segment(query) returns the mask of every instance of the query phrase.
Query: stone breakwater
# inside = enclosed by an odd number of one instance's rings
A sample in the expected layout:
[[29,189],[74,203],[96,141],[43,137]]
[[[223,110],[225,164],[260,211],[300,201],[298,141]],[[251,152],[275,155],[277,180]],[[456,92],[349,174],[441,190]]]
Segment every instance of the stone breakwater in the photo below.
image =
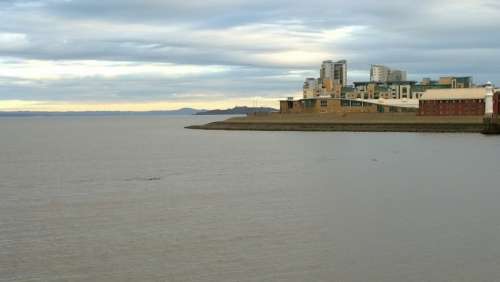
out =
[[216,130],[242,130],[265,131],[334,131],[357,132],[425,132],[474,133],[481,133],[484,128],[482,124],[419,124],[385,123],[381,124],[371,123],[354,123],[350,124],[344,123],[237,123],[216,122],[203,125],[185,127],[191,129]]
[[333,131],[356,132],[424,132],[447,133],[475,133],[496,134],[500,134],[500,127],[497,119],[491,120],[484,120],[479,117],[439,117],[431,118],[405,114],[386,116],[375,114],[358,115],[355,114],[347,116],[339,116],[309,115],[305,116],[289,115],[276,115],[265,117],[250,117],[234,118],[223,121],[210,123],[203,125],[196,125],[185,127],[190,129],[213,130],[240,130],[263,131]]

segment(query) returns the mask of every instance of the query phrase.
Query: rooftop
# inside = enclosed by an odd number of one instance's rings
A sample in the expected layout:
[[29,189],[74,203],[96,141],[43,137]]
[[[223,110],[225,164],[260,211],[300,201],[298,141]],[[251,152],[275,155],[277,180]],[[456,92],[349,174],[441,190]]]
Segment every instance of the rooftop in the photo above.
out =
[[421,98],[421,100],[446,100],[467,99],[484,99],[486,94],[486,88],[456,88],[454,89],[430,89],[425,92]]
[[405,80],[407,81],[391,81],[383,82],[369,81],[365,81],[353,82],[354,85],[366,85],[370,84],[385,85],[390,85],[394,84],[401,85],[413,84],[411,85],[418,83],[415,81],[411,81]]

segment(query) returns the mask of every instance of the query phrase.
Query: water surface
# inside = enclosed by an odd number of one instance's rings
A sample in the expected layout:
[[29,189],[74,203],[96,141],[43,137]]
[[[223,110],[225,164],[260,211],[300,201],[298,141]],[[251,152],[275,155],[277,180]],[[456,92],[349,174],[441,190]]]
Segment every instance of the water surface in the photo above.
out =
[[499,174],[500,138],[470,134],[244,132],[204,131],[185,130],[183,126],[208,122],[212,117],[127,116],[123,117],[78,117],[0,118],[0,281],[395,281],[500,281],[500,195]]

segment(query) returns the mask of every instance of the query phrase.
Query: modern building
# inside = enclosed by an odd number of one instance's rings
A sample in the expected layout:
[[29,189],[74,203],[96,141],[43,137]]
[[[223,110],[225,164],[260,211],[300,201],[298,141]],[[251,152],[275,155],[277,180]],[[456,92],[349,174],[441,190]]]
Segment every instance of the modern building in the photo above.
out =
[[392,82],[397,82],[406,81],[407,79],[407,75],[406,71],[396,70],[391,70],[389,67],[381,65],[373,65],[371,66],[370,75],[370,81],[373,82],[383,83]]
[[314,78],[307,78],[305,82],[304,81],[303,92],[303,97],[306,98],[311,98],[319,96],[319,83],[318,79]]
[[332,79],[333,81],[334,71],[334,64],[332,60],[322,61],[320,72],[320,79],[324,80],[325,79]]
[[[303,111],[309,109],[308,104],[313,102],[305,102],[309,99],[330,99],[357,101],[382,106],[391,106],[418,109],[420,105],[419,101],[427,91],[432,90],[461,89],[468,89],[473,88],[472,77],[458,77],[452,76],[440,77],[438,81],[430,78],[424,78],[421,83],[407,80],[407,75],[406,71],[398,70],[391,70],[389,67],[381,65],[372,65],[370,72],[370,81],[366,82],[354,82],[352,87],[347,85],[347,61],[344,60],[338,61],[327,60],[322,62],[320,72],[320,78],[307,78],[304,84],[303,91],[303,100],[304,107],[297,106],[293,109]],[[465,114],[479,113],[475,110],[471,109],[472,105],[464,108]],[[433,102],[429,102],[427,106],[431,107]],[[457,114],[462,113],[459,108]],[[340,109],[346,110],[345,106]],[[424,114],[428,111],[424,110]]]
[[334,83],[338,85],[345,86],[347,85],[347,61],[345,60],[341,60],[337,62],[336,62],[334,66]]
[[384,83],[380,82],[354,82],[355,92],[349,94],[352,94],[348,98],[367,99],[417,99],[413,94],[412,90],[416,83],[415,81],[400,81],[398,82],[388,82]]
[[347,85],[347,60],[342,60],[335,62],[329,60],[323,62],[321,66],[320,74],[320,78],[323,82],[330,81],[334,84],[342,85],[343,86]]
[[423,78],[419,84],[414,85],[412,89],[413,95],[417,100],[424,95],[425,91],[431,89],[443,89],[466,88],[470,88],[474,86],[472,83],[472,77],[442,77],[438,80],[433,80],[430,78]]
[[396,70],[391,70],[389,74],[388,81],[389,82],[399,82],[406,81],[407,79],[407,75],[406,71]]
[[421,82],[421,85],[426,85],[424,86],[431,85],[432,81],[431,78],[423,78]]
[[342,90],[342,88],[346,86],[347,82],[347,60],[342,60],[335,62],[331,60],[327,60],[322,62],[320,73],[320,78],[307,78],[303,86],[303,98],[308,99],[308,98],[323,97],[336,97],[340,98]]
[[373,65],[371,66],[370,75],[370,80],[371,82],[384,83],[388,81],[390,72],[390,68],[387,67],[382,65]]
[[493,87],[488,87],[484,88],[461,88],[439,89],[430,89],[425,91],[424,95],[420,98],[419,105],[419,115],[426,116],[481,116],[485,115],[486,104],[485,101],[487,94],[491,92],[493,98],[490,106],[493,110],[492,111],[494,115],[498,115],[500,106],[499,103],[499,98],[500,92],[493,93]]
[[280,101],[280,114],[313,114],[334,113],[338,114],[349,113],[370,113],[411,112],[415,112],[418,110],[413,107],[400,106],[396,105],[386,105],[365,101],[346,99],[340,99],[324,97],[296,100],[284,100]]
[[335,82],[331,79],[325,79],[324,81],[323,79],[322,88],[323,88],[328,92],[333,91],[334,83]]
[[450,88],[469,88],[473,87],[473,82],[472,77],[462,77],[446,76],[444,77],[440,77],[438,84],[442,85],[446,85]]

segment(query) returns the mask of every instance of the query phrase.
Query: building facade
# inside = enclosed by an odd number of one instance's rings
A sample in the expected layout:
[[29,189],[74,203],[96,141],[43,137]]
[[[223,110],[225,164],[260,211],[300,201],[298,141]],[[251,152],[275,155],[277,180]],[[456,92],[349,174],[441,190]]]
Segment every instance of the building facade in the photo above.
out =
[[494,107],[494,114],[495,112],[498,117],[498,114],[500,114],[500,92],[496,92],[494,96],[494,104],[493,109]]
[[307,78],[305,82],[304,81],[303,92],[303,97],[306,98],[310,98],[317,97],[319,94],[319,84],[318,79],[314,78]]
[[334,83],[338,85],[345,86],[347,85],[347,61],[345,60],[339,60],[341,61],[337,61],[334,66]]
[[388,82],[399,82],[406,81],[407,79],[407,75],[406,71],[396,70],[391,70],[388,77]]
[[[487,91],[485,88],[456,88],[454,89],[431,89],[426,91],[419,101],[419,115],[424,116],[483,116],[485,113],[485,99]],[[497,92],[494,96],[494,112],[496,116],[499,111],[499,106],[498,102],[500,93]]]
[[381,65],[372,65],[370,71],[370,81],[373,82],[379,83],[398,82],[406,81],[407,79],[407,75],[406,71],[398,70],[391,70],[389,67]]
[[363,100],[381,105],[391,104],[392,105],[413,105],[416,109],[419,105],[419,100],[427,90],[436,89],[463,89],[473,87],[472,77],[457,77],[453,76],[441,77],[437,80],[433,80],[429,78],[424,78],[421,83],[407,80],[407,75],[406,71],[398,70],[392,70],[388,67],[381,65],[372,65],[370,72],[370,82],[355,82],[352,86],[347,84],[347,61],[343,60],[337,61],[328,60],[322,62],[320,72],[320,78],[307,78],[304,83],[303,94],[303,99],[322,98],[328,98],[358,100]]
[[440,78],[437,84],[444,85],[448,86],[448,88],[470,88],[474,87],[472,77],[462,77],[446,76],[444,77],[440,77]]
[[347,85],[347,60],[341,60],[336,62],[329,60],[323,62],[321,66],[320,73],[320,77],[321,81],[331,81],[332,84],[342,85],[343,86]]
[[319,98],[295,100],[286,100],[280,101],[280,114],[310,114],[333,113],[341,114],[344,113],[380,113],[403,112],[416,112],[416,109],[412,108],[387,105],[382,105],[374,103],[363,101],[347,99],[339,99],[323,97],[324,98]]
[[323,61],[321,66],[320,73],[320,79],[322,80],[329,79],[333,80],[334,74],[334,62],[331,60],[326,60],[328,61]]
[[415,95],[413,95],[413,88],[417,83],[413,81],[401,81],[399,82],[388,82],[384,83],[378,82],[354,82],[354,92],[349,93],[345,98],[356,99],[417,99]]
[[370,71],[370,80],[371,82],[380,83],[384,83],[388,81],[390,72],[390,68],[387,67],[382,65],[372,65]]

